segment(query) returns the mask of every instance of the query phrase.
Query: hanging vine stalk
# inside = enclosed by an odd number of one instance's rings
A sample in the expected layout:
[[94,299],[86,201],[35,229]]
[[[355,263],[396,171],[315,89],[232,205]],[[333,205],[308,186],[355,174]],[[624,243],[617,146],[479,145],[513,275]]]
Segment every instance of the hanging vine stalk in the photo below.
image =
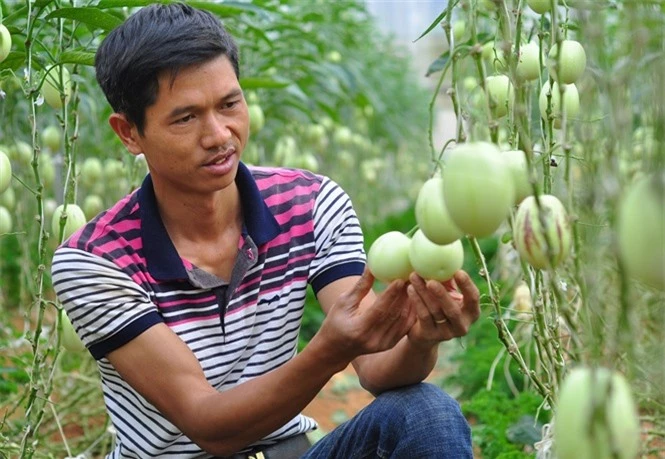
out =
[[[38,305],[38,310],[34,333],[30,335],[33,357],[30,373],[30,381],[27,389],[28,393],[25,408],[25,425],[19,453],[19,458],[30,458],[34,455],[37,442],[34,440],[46,412],[47,406],[51,403],[50,396],[57,367],[56,363],[60,352],[61,324],[57,321],[55,346],[44,350],[41,346],[44,318],[48,306],[55,306],[44,297],[47,261],[46,252],[49,236],[44,207],[44,186],[39,167],[41,150],[38,137],[37,101],[41,87],[44,83],[46,75],[40,80],[40,84],[35,88],[33,61],[33,43],[35,27],[44,9],[39,7],[32,11],[32,2],[27,2],[28,12],[28,24],[25,44],[27,61],[26,82],[30,104],[31,137],[33,148],[32,170],[35,177],[37,208],[39,227],[35,300],[27,312],[28,316],[32,313],[32,307]],[[61,115],[62,127],[66,137],[68,125],[68,111],[64,91],[61,95],[63,101]],[[58,44],[62,51],[64,31],[62,21],[59,18]],[[71,154],[70,145],[67,141],[65,155],[69,162]],[[45,366],[50,357],[53,364],[49,372]],[[59,81],[65,81],[62,77],[63,67],[59,66]]]

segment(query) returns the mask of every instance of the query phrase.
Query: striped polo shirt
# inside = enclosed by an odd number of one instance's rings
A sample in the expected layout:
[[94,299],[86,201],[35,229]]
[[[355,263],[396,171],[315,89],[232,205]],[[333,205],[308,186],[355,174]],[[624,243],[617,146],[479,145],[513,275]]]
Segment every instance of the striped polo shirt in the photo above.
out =
[[[154,325],[163,321],[187,344],[198,359],[209,383],[218,390],[223,391],[284,364],[296,355],[298,338],[308,283],[316,293],[326,285],[343,277],[361,274],[365,263],[362,232],[348,195],[331,179],[305,171],[276,168],[249,168],[240,162],[236,179],[244,217],[244,225],[231,278],[225,281],[198,268],[178,254],[160,218],[151,179],[148,175],[140,188],[94,219],[69,238],[55,253],[52,266],[53,286],[78,334],[98,363],[106,406],[117,434],[116,447],[109,458],[139,458],[168,456],[182,458],[209,457],[121,378],[105,356]],[[314,429],[316,425],[312,419],[299,415],[256,444],[266,444]]]

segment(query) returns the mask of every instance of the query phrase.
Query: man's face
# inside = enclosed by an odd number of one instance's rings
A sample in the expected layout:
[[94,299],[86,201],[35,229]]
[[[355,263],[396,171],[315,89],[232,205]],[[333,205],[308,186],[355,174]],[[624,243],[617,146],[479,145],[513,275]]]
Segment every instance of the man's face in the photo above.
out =
[[241,153],[246,145],[249,133],[249,119],[247,106],[232,65],[226,56],[221,56],[203,64],[181,69],[173,81],[170,74],[160,75],[157,101],[146,109],[144,135],[135,137],[147,160],[156,190],[173,194],[206,194],[223,189],[234,182]]

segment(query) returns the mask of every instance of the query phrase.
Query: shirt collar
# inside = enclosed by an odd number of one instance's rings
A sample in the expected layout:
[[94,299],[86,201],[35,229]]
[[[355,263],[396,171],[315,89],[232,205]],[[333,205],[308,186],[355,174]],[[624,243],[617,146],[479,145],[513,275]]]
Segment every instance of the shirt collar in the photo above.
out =
[[[143,253],[147,263],[148,271],[155,280],[187,279],[187,270],[168,234],[159,213],[152,180],[149,173],[144,180],[138,194],[141,223],[141,235],[143,246]],[[244,225],[243,232],[247,232],[258,248],[273,239],[281,232],[279,224],[267,205],[248,167],[240,161],[235,181],[238,187],[244,219]]]

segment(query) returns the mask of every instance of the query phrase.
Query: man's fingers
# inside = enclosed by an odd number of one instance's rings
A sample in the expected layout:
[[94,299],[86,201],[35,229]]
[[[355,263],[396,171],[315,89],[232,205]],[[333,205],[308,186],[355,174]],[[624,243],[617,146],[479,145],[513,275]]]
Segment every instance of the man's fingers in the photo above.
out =
[[409,285],[407,288],[409,299],[415,310],[416,315],[418,319],[424,322],[431,317],[431,313],[416,290],[413,285]]
[[479,301],[479,291],[477,287],[469,275],[464,271],[460,270],[455,273],[454,279],[455,279],[460,292],[463,295],[464,299],[465,306],[470,306],[477,305]]
[[367,266],[366,266],[362,274],[351,290],[346,294],[349,296],[351,301],[355,304],[359,303],[369,292],[373,285],[374,281],[374,277]]
[[418,276],[410,278],[416,292],[427,309],[432,320],[439,321],[446,319],[451,319],[457,315],[457,311],[450,308],[455,305],[454,301],[450,298],[450,293],[443,284],[437,281],[430,280],[426,282]]

